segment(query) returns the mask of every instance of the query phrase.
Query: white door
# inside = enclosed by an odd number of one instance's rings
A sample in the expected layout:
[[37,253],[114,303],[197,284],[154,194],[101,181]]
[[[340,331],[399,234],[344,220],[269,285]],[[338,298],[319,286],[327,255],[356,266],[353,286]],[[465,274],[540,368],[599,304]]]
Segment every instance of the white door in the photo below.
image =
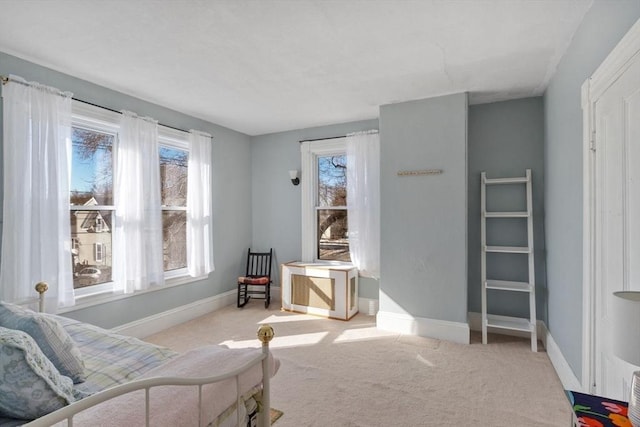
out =
[[612,292],[622,290],[640,290],[640,60],[636,57],[635,61],[596,101],[594,118],[596,137],[595,168],[595,306],[595,372],[596,394],[627,401],[632,371],[637,369],[612,355],[610,343]]

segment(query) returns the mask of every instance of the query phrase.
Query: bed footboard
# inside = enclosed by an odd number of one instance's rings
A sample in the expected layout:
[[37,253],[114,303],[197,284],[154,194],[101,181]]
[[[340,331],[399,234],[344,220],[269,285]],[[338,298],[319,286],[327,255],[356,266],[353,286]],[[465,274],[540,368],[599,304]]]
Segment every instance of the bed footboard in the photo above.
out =
[[[270,359],[269,344],[274,335],[273,327],[265,324],[260,326],[257,332],[258,338],[262,344],[262,350],[251,355],[247,355],[222,374],[208,377],[184,376],[157,376],[136,380],[110,388],[75,402],[47,415],[25,424],[26,427],[46,427],[54,425],[62,425],[73,426],[75,417],[80,413],[103,403],[107,402],[129,393],[143,391],[144,397],[139,409],[144,407],[144,423],[148,427],[153,415],[159,415],[151,413],[151,401],[162,395],[162,390],[150,394],[152,389],[156,390],[162,387],[174,386],[194,387],[197,391],[198,425],[205,426],[212,422],[206,409],[212,391],[203,392],[205,386],[211,387],[223,381],[235,381],[236,394],[235,399],[237,419],[236,424],[241,427],[243,420],[241,416],[240,405],[244,405],[243,394],[246,384],[241,385],[241,376],[252,370],[255,379],[259,377],[257,372],[261,372],[262,397],[261,409],[258,413],[258,427],[270,427],[270,382],[272,357]],[[44,310],[44,294],[48,287],[46,283],[42,282],[35,287],[40,295],[40,311]]]
[[265,324],[260,326],[257,333],[258,337],[262,344],[262,357],[263,355],[262,363],[263,379],[262,384],[263,388],[262,409],[259,413],[259,420],[258,427],[268,427],[271,425],[270,420],[270,378],[271,376],[269,362],[269,342],[274,338],[274,330],[270,325]]
[[241,375],[261,363],[262,381],[262,408],[258,415],[258,425],[266,427],[270,425],[270,392],[269,381],[271,374],[271,370],[269,354],[269,342],[274,336],[272,327],[268,325],[262,325],[257,332],[262,344],[262,351],[252,356],[239,366],[220,375],[200,378],[190,377],[154,377],[136,380],[100,392],[73,403],[47,415],[25,424],[24,427],[42,427],[56,425],[62,425],[73,426],[76,415],[95,406],[112,400],[129,393],[140,391],[144,391],[144,402],[139,406],[144,406],[144,424],[149,427],[152,416],[162,416],[162,413],[151,414],[151,400],[162,395],[162,391],[150,393],[152,389],[168,386],[174,386],[197,387],[198,426],[206,426],[219,414],[213,414],[213,419],[209,419],[206,410],[209,403],[203,390],[205,386],[231,379],[235,380],[236,394],[235,398],[237,418],[236,425],[241,426],[243,422],[239,405],[244,405],[243,392],[241,385]]

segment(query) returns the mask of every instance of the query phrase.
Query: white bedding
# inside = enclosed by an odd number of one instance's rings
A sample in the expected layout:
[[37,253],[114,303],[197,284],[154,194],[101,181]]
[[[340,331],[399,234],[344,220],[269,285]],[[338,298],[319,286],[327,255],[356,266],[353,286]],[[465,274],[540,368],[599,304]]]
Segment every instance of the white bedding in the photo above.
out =
[[[198,388],[194,386],[164,386],[152,389],[150,395],[150,426],[183,426],[216,425],[216,419],[220,414],[231,415],[227,409],[236,403],[236,380],[233,378],[203,387],[203,419],[199,420],[198,407]],[[158,377],[162,376],[196,378],[204,376],[215,376],[236,369],[261,353],[261,349],[232,349],[222,346],[206,346],[185,353],[142,375],[138,379]],[[100,427],[145,426],[144,391],[136,391],[107,401],[85,410],[74,417],[74,426]],[[242,395],[247,399],[259,390],[262,377],[261,363],[259,363],[240,375],[239,382]],[[271,376],[275,374],[279,367],[279,362],[269,355]],[[66,422],[55,425],[66,426]]]

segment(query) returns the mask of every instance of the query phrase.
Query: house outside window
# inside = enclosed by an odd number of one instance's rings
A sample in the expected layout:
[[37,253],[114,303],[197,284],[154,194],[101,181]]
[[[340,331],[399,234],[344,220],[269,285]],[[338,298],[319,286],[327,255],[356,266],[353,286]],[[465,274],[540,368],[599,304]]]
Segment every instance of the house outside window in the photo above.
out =
[[72,238],[72,253],[77,254],[78,254],[80,244],[78,239],[76,238]]
[[303,211],[302,216],[302,253],[304,261],[321,261],[346,263],[350,262],[348,230],[346,192],[346,151],[344,138],[326,140],[308,141],[302,143],[302,163],[303,167],[302,188]]
[[[72,123],[72,156],[70,206],[72,250],[73,280],[76,296],[81,296],[113,290],[112,274],[113,222],[115,215],[113,179],[113,150],[119,133],[120,114],[74,101]],[[159,126],[160,164],[163,231],[164,264],[165,278],[177,277],[186,275],[186,202],[187,186],[188,138],[185,132]]]
[[101,216],[97,216],[95,219],[95,231],[98,232],[102,232],[104,227],[104,222]]
[[104,284],[104,288],[110,288],[112,264],[112,220],[114,212],[113,199],[113,147],[117,137],[118,128],[114,117],[103,113],[98,109],[90,108],[75,103],[72,123],[72,151],[70,207],[71,237],[75,247],[72,253],[73,281],[77,296],[81,296],[85,292],[80,289]]
[[105,246],[103,243],[95,243],[95,262],[99,264],[103,263],[104,252]]

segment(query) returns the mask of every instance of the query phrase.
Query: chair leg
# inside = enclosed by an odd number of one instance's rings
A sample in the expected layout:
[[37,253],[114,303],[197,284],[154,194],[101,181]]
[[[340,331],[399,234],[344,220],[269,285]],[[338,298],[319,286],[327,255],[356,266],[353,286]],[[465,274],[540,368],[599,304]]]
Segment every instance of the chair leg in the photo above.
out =
[[270,302],[270,287],[268,283],[265,287],[265,309],[268,309]]
[[242,283],[238,283],[238,292],[237,303],[237,307],[240,308],[244,306],[248,303],[250,297],[248,293],[247,285]]

